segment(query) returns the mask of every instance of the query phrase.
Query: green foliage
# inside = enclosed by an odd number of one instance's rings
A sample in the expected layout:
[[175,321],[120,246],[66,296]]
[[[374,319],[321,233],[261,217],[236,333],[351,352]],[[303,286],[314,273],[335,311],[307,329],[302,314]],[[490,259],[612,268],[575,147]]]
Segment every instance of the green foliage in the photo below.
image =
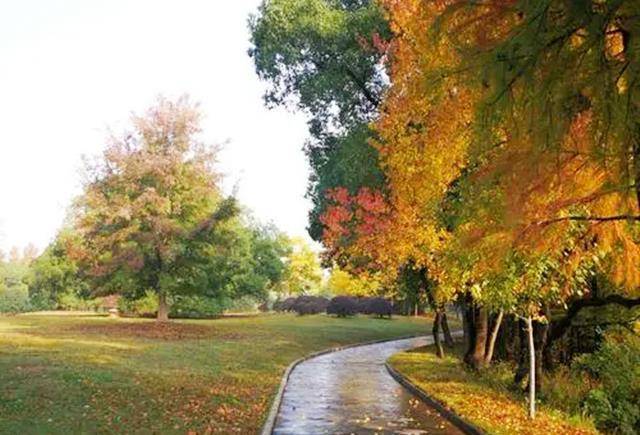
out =
[[344,134],[335,136],[327,136],[321,141],[310,141],[304,148],[312,170],[307,194],[314,205],[309,214],[309,233],[314,240],[321,241],[323,228],[319,218],[325,211],[327,204],[325,193],[329,190],[339,187],[345,187],[350,193],[355,195],[362,187],[378,189],[384,188],[385,182],[384,174],[379,167],[377,150],[368,143],[372,133],[366,124],[359,124]]
[[211,318],[222,314],[229,304],[229,301],[225,299],[203,297],[201,296],[176,296],[173,300],[171,306],[171,314],[173,317],[184,318]]
[[16,286],[0,290],[0,313],[17,313],[30,311],[32,307],[30,303],[26,286]]
[[[241,311],[255,308],[256,301],[265,298],[268,290],[279,284],[285,272],[283,258],[289,251],[288,239],[273,226],[261,226],[255,223],[247,224],[237,219],[227,223],[215,233],[215,241],[219,249],[208,251],[208,263],[206,267],[207,278],[215,285],[199,294],[176,294],[170,297],[170,315],[174,317],[205,318],[218,316],[228,309]],[[141,298],[120,298],[119,308],[123,313],[148,317],[155,315],[158,309],[157,295],[148,290]]]
[[265,298],[268,290],[278,285],[284,278],[286,267],[283,261],[284,256],[289,252],[288,242],[284,236],[272,226],[247,225],[240,220],[234,220],[223,225],[215,232],[213,240],[216,247],[206,251],[207,259],[206,274],[211,286],[203,291],[200,296],[222,299],[236,299],[246,295],[258,298]]
[[12,261],[6,262],[0,261],[0,312],[15,313],[29,311],[31,308],[27,286],[24,282],[28,269],[28,265],[19,259],[12,259]]
[[638,433],[640,429],[640,338],[637,334],[624,330],[614,330],[607,333],[601,348],[594,353],[585,355],[577,359],[572,366],[575,371],[586,373],[596,381],[598,386],[590,390],[584,399],[583,406],[585,411],[594,417],[598,426],[604,430],[628,434]]
[[265,0],[257,13],[250,21],[252,47],[249,53],[254,60],[258,75],[271,85],[264,98],[270,104],[286,104],[295,101],[300,108],[307,111],[312,117],[312,127],[316,133],[329,130],[333,126],[344,127],[366,121],[377,105],[385,85],[384,73],[379,66],[383,53],[374,46],[373,39],[389,40],[390,32],[382,11],[375,1],[323,0]]
[[68,254],[67,249],[70,243],[77,243],[77,235],[70,229],[64,229],[40,256],[31,263],[26,279],[29,290],[29,296],[34,309],[41,310],[60,308],[65,309],[82,309],[79,307],[90,307],[96,305],[88,301],[83,301],[83,297],[88,295],[89,289],[87,282],[80,278],[77,264]]
[[[58,295],[55,308],[70,311],[96,311],[101,307],[102,299],[100,298],[85,298],[73,292],[66,292]],[[43,309],[40,307],[35,307],[35,309]]]
[[322,226],[318,219],[325,209],[325,191],[340,186],[348,188],[353,193],[363,186],[381,187],[384,181],[382,173],[378,167],[378,152],[367,143],[372,134],[367,124],[376,116],[380,99],[388,82],[382,61],[385,52],[384,43],[390,39],[391,33],[383,12],[376,1],[328,0],[266,0],[250,21],[252,47],[250,51],[259,76],[271,85],[264,98],[268,105],[288,105],[292,103],[311,116],[310,131],[312,138],[304,147],[312,170],[308,191],[313,204],[310,214],[309,233],[314,240],[321,241]]
[[131,299],[124,297],[120,297],[118,300],[118,310],[125,315],[131,316],[152,317],[156,315],[158,308],[158,300],[156,295],[152,291],[147,291],[143,296],[135,299]]

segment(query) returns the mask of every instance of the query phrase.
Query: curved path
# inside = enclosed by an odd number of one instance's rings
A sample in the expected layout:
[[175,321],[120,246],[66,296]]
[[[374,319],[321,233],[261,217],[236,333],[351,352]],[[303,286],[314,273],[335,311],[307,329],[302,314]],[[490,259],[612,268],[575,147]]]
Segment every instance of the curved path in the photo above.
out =
[[461,434],[459,430],[433,410],[415,398],[389,375],[383,363],[393,354],[432,342],[426,336],[356,347],[330,353],[307,360],[297,365],[291,373],[285,389],[281,406],[275,423],[274,434],[374,434]]

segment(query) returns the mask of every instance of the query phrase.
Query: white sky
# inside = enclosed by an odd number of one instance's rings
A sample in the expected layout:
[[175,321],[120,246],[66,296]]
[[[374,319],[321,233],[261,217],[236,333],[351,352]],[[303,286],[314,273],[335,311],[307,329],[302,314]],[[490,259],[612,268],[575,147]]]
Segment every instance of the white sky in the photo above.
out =
[[22,247],[31,241],[42,250],[52,238],[62,222],[71,198],[79,192],[81,155],[96,155],[103,148],[108,126],[120,132],[132,111],[140,112],[153,103],[158,94],[173,97],[186,93],[200,103],[205,114],[204,131],[207,140],[213,143],[231,140],[222,153],[220,168],[228,175],[225,183],[228,190],[237,185],[239,198],[261,221],[272,221],[291,235],[306,236],[308,202],[304,197],[309,167],[301,150],[306,134],[305,118],[282,110],[266,110],[261,99],[264,85],[256,78],[251,60],[246,54],[248,46],[247,14],[256,10],[260,0],[0,0],[0,249],[7,251],[13,245]]

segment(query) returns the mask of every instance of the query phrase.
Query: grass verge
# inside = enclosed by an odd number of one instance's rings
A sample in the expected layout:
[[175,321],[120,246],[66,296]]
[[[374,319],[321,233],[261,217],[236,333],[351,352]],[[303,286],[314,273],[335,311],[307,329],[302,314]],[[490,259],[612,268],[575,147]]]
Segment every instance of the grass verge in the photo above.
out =
[[254,317],[195,321],[174,321],[167,325],[156,325],[152,320],[134,319],[112,319],[95,316],[71,316],[23,315],[12,317],[0,317],[0,433],[119,433],[123,432],[168,433],[213,433],[254,433],[259,430],[287,365],[294,360],[312,352],[335,346],[428,332],[429,321],[424,318],[398,318],[383,320],[365,317],[339,319],[322,316],[271,315]]
[[478,373],[466,369],[460,359],[463,352],[463,344],[457,344],[443,360],[436,357],[433,346],[424,347],[392,356],[389,361],[391,366],[425,391],[433,398],[451,408],[454,412],[488,433],[501,435],[514,434],[597,434],[592,422],[550,407],[540,406],[535,420],[531,421],[527,417],[524,394],[515,392],[510,387],[512,378],[511,371],[505,366],[498,365]]

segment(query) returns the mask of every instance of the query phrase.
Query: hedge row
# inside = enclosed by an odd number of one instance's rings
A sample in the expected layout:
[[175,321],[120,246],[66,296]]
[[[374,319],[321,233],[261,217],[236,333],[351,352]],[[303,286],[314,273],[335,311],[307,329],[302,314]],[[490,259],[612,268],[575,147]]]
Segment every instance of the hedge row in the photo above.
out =
[[330,300],[326,298],[317,296],[305,296],[293,297],[274,303],[273,310],[280,312],[295,312],[300,315],[313,314],[317,314],[323,312],[340,317],[352,316],[358,314],[376,315],[380,317],[391,317],[393,308],[390,302],[380,297],[364,297],[358,298],[347,296],[336,296]]

